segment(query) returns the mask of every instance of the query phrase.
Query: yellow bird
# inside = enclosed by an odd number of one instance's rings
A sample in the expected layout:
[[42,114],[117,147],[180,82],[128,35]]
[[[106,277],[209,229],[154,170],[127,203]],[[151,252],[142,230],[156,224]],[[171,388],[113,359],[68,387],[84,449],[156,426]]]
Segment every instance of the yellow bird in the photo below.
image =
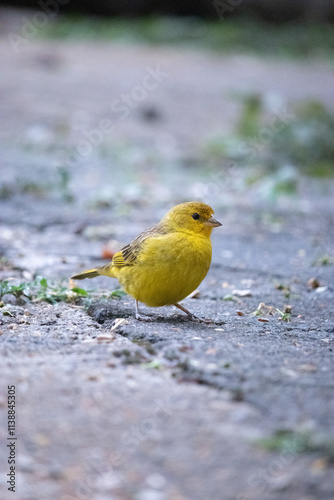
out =
[[144,303],[148,306],[155,307],[174,305],[183,311],[192,319],[200,319],[178,303],[195,290],[205,277],[210,267],[212,255],[212,249],[210,237],[212,229],[222,225],[213,215],[214,211],[210,206],[200,202],[187,202],[175,206],[165,215],[159,223],[138,235],[132,242],[124,247],[114,255],[110,263],[95,269],[88,270],[72,277],[74,279],[92,278],[103,275],[117,279],[125,291],[136,300],[136,320],[151,320],[140,315],[138,308],[138,302]]

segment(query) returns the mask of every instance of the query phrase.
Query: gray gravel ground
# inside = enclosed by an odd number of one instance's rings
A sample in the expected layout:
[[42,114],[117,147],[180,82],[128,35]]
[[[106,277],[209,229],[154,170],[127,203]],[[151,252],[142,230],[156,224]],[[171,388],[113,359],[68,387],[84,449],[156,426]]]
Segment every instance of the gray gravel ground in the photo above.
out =
[[[197,296],[183,302],[194,314],[213,320],[208,324],[193,323],[173,308],[149,309],[142,305],[142,311],[156,319],[151,324],[135,321],[133,300],[127,296],[105,300],[93,295],[90,301],[48,303],[18,300],[7,294],[0,312],[1,387],[0,394],[0,499],[39,500],[334,500],[334,486],[333,265],[321,265],[322,256],[333,253],[334,229],[332,186],[308,181],[295,198],[278,200],[274,205],[260,199],[254,192],[214,191],[209,201],[224,226],[213,232],[213,265]],[[50,280],[68,277],[79,270],[101,263],[101,248],[110,239],[114,248],[128,242],[139,232],[157,221],[171,205],[195,197],[197,182],[207,183],[206,172],[194,172],[181,164],[199,139],[219,130],[229,130],[237,111],[227,98],[232,86],[279,92],[287,101],[312,95],[334,106],[329,84],[334,71],[324,62],[292,63],[265,61],[239,56],[227,57],[164,49],[30,41],[24,51],[14,57],[4,36],[0,41],[0,65],[5,69],[0,90],[7,98],[0,104],[8,126],[0,129],[2,188],[0,216],[0,278],[31,281],[37,274]],[[156,123],[146,122],[137,108],[103,141],[118,154],[104,156],[98,147],[72,171],[69,188],[51,184],[63,143],[74,148],[81,136],[75,127],[66,132],[76,112],[88,117],[87,127],[93,128],[104,116],[104,107],[143,78],[147,64],[159,64],[170,75],[141,106],[154,107],[164,118]],[[7,490],[7,385],[16,385],[17,441],[16,493]],[[114,280],[100,278],[79,285],[110,290],[118,286]],[[283,321],[279,312],[291,305],[290,321]],[[273,307],[253,316],[260,303]],[[320,283],[317,289],[308,284],[312,277]],[[26,180],[35,180],[30,192]]]

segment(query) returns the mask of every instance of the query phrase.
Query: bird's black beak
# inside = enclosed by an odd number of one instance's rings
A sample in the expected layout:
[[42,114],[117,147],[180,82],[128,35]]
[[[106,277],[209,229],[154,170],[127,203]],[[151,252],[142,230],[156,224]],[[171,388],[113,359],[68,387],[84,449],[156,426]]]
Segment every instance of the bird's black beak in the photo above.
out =
[[205,225],[211,228],[216,227],[222,226],[222,223],[215,218],[213,217],[211,217],[211,218],[204,222],[204,226]]

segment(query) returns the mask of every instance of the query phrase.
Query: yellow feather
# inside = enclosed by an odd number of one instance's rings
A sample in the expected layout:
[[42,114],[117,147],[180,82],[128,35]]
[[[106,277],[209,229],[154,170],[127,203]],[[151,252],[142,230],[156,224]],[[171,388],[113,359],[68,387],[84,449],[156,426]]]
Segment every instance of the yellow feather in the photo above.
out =
[[71,277],[71,279],[75,279],[80,280],[87,278],[93,278],[99,276],[97,269],[90,269],[92,270],[87,270],[81,273]]
[[81,280],[87,278],[94,278],[98,276],[103,275],[114,278],[116,277],[112,271],[112,268],[110,264],[106,264],[108,265],[102,266],[100,267],[95,269],[87,270],[79,274],[72,277],[71,279],[76,279]]

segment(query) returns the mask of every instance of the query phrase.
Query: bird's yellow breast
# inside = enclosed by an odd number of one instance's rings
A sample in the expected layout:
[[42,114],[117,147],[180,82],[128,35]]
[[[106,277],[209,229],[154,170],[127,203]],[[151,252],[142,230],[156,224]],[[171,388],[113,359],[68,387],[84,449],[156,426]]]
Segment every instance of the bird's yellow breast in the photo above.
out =
[[128,294],[149,306],[156,307],[174,304],[184,298],[197,288],[208,272],[211,262],[212,250],[210,238],[192,234],[187,232],[179,231],[148,238],[144,243],[134,265],[112,268],[113,273]]

